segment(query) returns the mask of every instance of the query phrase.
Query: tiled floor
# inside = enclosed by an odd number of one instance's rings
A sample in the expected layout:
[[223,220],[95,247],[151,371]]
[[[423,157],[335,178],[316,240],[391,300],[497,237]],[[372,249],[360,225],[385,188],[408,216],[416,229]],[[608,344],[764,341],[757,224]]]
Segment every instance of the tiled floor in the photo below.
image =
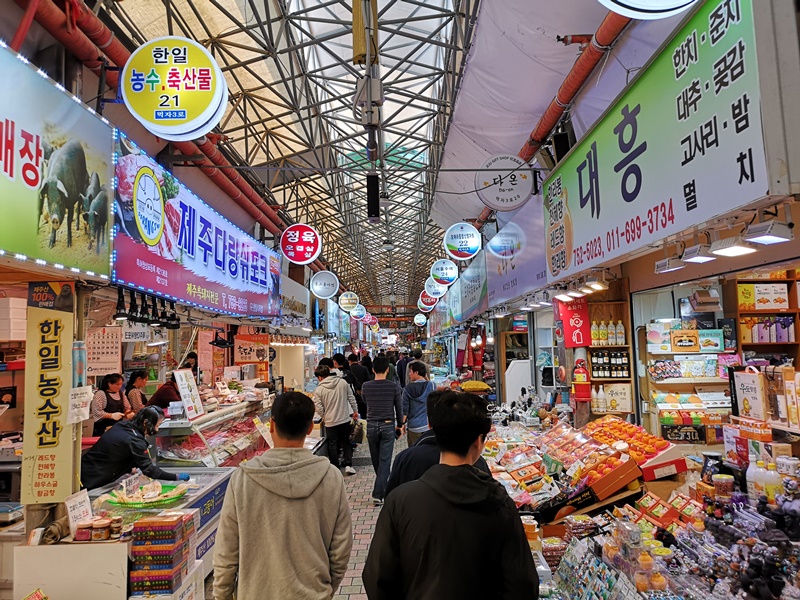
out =
[[[369,457],[368,445],[365,443],[358,446],[354,458],[354,465],[358,474],[345,478],[353,523],[354,542],[348,571],[334,600],[368,600],[362,584],[361,575],[380,508],[373,507],[371,500],[371,494],[374,481],[374,474]],[[213,600],[212,588],[213,574],[206,580],[206,600]],[[405,435],[395,444],[395,455],[407,447]]]

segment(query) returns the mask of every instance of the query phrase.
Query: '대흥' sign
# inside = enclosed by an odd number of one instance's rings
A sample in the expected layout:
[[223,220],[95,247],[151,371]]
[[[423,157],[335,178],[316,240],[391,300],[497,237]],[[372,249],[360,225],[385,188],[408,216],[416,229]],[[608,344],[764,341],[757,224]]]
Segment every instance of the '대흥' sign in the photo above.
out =
[[359,299],[358,295],[353,292],[349,291],[344,293],[340,296],[338,304],[342,311],[349,313],[355,309],[359,304]]
[[704,3],[640,76],[624,92],[593,130],[562,160],[544,184],[546,196],[544,216],[548,282],[554,282],[653,243],[765,196],[769,190],[761,118],[761,104],[753,18],[753,0],[712,0]]
[[150,290],[156,294],[222,313],[252,316],[279,316],[281,307],[280,258],[278,254],[252,238],[201,201],[171,175],[127,140],[123,138],[118,141],[116,210],[115,225],[117,229],[114,240],[115,256],[113,279],[118,283]]
[[224,113],[227,104],[228,92],[226,81],[216,61],[209,51],[196,41],[186,38],[170,36],[155,39],[143,44],[133,52],[125,64],[120,81],[120,88],[123,100],[131,113],[148,131],[161,138],[174,141],[182,141],[200,138],[216,126]]

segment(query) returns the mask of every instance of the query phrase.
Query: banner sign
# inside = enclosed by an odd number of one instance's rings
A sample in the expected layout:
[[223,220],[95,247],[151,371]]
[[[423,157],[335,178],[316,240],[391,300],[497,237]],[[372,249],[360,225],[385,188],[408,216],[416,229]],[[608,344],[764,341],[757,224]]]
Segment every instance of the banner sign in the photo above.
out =
[[471,259],[480,251],[482,243],[482,238],[480,232],[473,226],[467,223],[456,223],[449,228],[445,233],[443,241],[444,250],[453,259],[461,261]]
[[586,347],[591,345],[591,323],[589,319],[588,300],[585,296],[566,303],[555,300],[558,319],[562,322],[564,335],[564,344],[566,348]]
[[339,328],[340,320],[339,315],[341,310],[336,302],[331,299],[327,300],[325,321],[327,326],[326,329],[326,333],[334,334],[335,336],[339,336]]
[[534,173],[529,165],[516,155],[497,155],[489,158],[475,174],[475,186],[478,195],[483,204],[494,211],[505,212],[517,210],[527,202],[534,190]]
[[622,256],[765,196],[768,192],[753,18],[753,0],[716,0],[705,2],[587,135],[556,168],[545,182],[546,198],[544,214],[546,226],[547,279],[551,283]]
[[280,239],[280,246],[282,254],[292,263],[300,265],[306,265],[314,262],[321,252],[322,248],[322,238],[316,229],[306,224],[293,224],[286,228],[283,232]]
[[448,259],[441,259],[434,262],[430,270],[430,275],[437,284],[449,286],[458,278],[458,266],[452,261]]
[[139,46],[127,60],[120,79],[120,89],[124,103],[134,117],[151,133],[166,140],[179,141],[198,139],[213,129],[222,117],[227,106],[228,92],[225,78],[215,59],[207,49],[197,42],[187,38],[170,36],[154,39]]
[[270,338],[268,334],[255,334],[249,335],[239,334],[234,337],[234,364],[241,364],[264,363],[268,361],[268,350]]
[[152,337],[152,329],[147,323],[135,323],[129,320],[127,320],[122,323],[122,342],[149,342]]
[[187,417],[191,419],[204,415],[204,408],[199,393],[194,375],[191,369],[179,369],[173,371],[177,387],[185,409]]
[[20,254],[31,260],[43,260],[50,264],[76,268],[91,275],[109,275],[111,194],[113,183],[113,166],[111,160],[112,128],[69,94],[57,88],[55,83],[4,48],[0,48],[0,79],[14,84],[3,86],[0,96],[0,206],[5,214],[14,216],[0,220],[0,247],[8,255]]
[[488,284],[488,304],[490,308],[506,303],[523,294],[532,292],[546,285],[546,262],[544,248],[544,226],[541,197],[537,196],[523,209],[487,243],[485,255]]
[[467,320],[487,310],[488,310],[488,283],[486,269],[486,252],[482,251],[477,255],[470,265],[462,274],[460,278],[461,284],[461,307],[462,321]]
[[334,297],[338,291],[340,284],[337,276],[333,273],[329,271],[319,271],[311,277],[309,286],[311,293],[318,298],[323,300]]
[[243,316],[279,316],[281,303],[281,260],[279,255],[251,237],[204,203],[153,160],[144,154],[130,141],[120,135],[117,145],[116,171],[118,182],[116,197],[113,280],[117,283],[149,290],[161,296],[224,314]]
[[463,320],[462,315],[462,308],[461,304],[462,292],[462,282],[460,278],[455,283],[451,285],[446,296],[445,296],[443,300],[446,304],[448,309],[448,326],[453,326],[458,324]]
[[[21,500],[23,504],[61,503],[71,494],[74,477],[73,468],[72,426],[67,424],[72,380],[72,342],[74,334],[72,283],[50,282],[46,283],[30,283],[27,316],[24,422]],[[69,289],[70,301],[55,302],[67,295],[61,292]],[[50,289],[50,300],[46,299],[44,289]]]

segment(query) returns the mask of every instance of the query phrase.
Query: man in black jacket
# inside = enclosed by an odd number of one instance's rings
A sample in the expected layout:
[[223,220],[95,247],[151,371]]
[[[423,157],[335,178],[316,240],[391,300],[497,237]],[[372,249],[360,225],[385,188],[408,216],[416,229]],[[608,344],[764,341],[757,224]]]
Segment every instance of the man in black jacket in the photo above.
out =
[[366,415],[366,406],[362,398],[361,388],[363,384],[351,369],[350,364],[342,353],[335,353],[332,358],[335,368],[339,370],[343,379],[350,385],[356,398],[359,415]]
[[489,476],[472,466],[480,456],[491,425],[486,402],[474,394],[444,394],[430,407],[428,417],[441,451],[440,464],[432,466],[419,480],[410,482],[398,488],[388,497],[379,517],[363,573],[363,580],[369,600],[425,600],[489,598],[507,600],[538,597],[538,575],[517,509],[503,487]]

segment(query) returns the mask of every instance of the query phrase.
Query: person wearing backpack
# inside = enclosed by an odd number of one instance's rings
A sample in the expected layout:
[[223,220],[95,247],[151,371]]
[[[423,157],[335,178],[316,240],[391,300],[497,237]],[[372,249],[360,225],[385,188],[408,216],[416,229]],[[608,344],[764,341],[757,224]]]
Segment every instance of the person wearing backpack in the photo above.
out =
[[406,417],[405,425],[408,436],[408,447],[413,446],[428,429],[427,404],[428,395],[435,390],[435,384],[428,380],[427,366],[422,361],[414,360],[408,364],[408,382],[403,391],[403,413]]

